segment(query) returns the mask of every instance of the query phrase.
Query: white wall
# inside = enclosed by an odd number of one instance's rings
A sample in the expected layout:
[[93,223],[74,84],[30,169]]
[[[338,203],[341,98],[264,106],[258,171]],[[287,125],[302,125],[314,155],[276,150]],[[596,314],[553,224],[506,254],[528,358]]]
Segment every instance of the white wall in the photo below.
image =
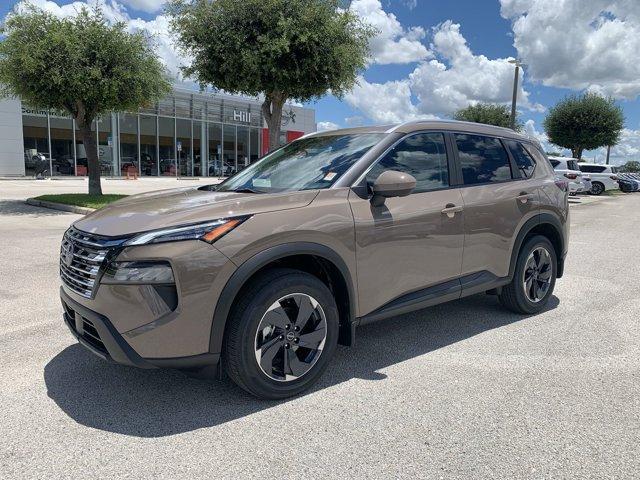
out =
[[[303,131],[305,133],[311,133],[316,131],[315,110],[307,108],[303,108],[294,106],[292,108],[295,114],[294,122],[290,122],[283,128],[287,130]],[[289,106],[284,106],[285,113],[289,110]]]
[[20,176],[25,175],[22,122],[21,101],[14,99],[0,99],[0,176]]

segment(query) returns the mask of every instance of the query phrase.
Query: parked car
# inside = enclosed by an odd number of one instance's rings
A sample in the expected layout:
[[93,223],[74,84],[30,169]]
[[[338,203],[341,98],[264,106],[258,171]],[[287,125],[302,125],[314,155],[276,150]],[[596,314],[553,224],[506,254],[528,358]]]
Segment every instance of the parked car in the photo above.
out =
[[592,181],[590,176],[586,176],[583,172],[582,177],[583,190],[582,193],[591,193],[592,186]]
[[569,189],[569,193],[573,195],[584,192],[588,192],[586,183],[583,182],[582,173],[578,167],[578,163],[576,159],[550,156],[548,158],[556,172],[568,179]]
[[617,173],[618,179],[618,183],[622,191],[627,192],[634,192],[640,190],[640,180],[636,178],[630,174],[626,173]]
[[534,314],[546,308],[557,278],[562,277],[569,235],[568,200],[565,181],[556,182],[554,170],[537,142],[508,129],[473,123],[441,121],[415,121],[394,126],[364,127],[311,134],[276,150],[219,185],[145,193],[115,202],[78,220],[63,235],[60,258],[61,292],[65,322],[78,341],[97,356],[122,364],[148,368],[159,367],[227,373],[232,380],[252,394],[265,398],[284,398],[302,392],[316,382],[327,367],[338,343],[352,345],[357,326],[481,292],[496,295],[504,307],[520,314]]
[[581,172],[589,174],[592,184],[591,193],[595,195],[599,195],[605,191],[619,189],[617,173],[617,167],[609,165],[604,165],[589,163],[579,162],[578,166]]

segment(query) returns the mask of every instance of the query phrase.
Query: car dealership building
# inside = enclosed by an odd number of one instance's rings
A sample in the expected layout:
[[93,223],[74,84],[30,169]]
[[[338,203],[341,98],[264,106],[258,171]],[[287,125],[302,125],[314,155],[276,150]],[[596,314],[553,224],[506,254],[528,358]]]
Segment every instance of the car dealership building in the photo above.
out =
[[[150,108],[142,108],[137,112],[114,113],[101,117],[95,126],[101,169],[103,176],[141,175],[146,176],[223,176],[238,171],[257,159],[269,150],[269,136],[261,111],[261,103],[258,99],[215,93],[203,93],[175,88],[171,94]],[[0,176],[31,176],[35,175],[58,176],[81,176],[87,174],[87,159],[80,132],[72,119],[63,113],[32,108],[15,99],[0,100]],[[287,142],[316,130],[314,109],[286,105],[284,109],[282,125],[281,142]]]

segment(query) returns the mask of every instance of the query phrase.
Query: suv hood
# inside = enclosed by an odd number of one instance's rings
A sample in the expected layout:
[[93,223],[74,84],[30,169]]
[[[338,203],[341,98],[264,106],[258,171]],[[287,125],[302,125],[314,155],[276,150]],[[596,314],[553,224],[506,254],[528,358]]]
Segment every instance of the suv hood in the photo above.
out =
[[147,193],[126,197],[90,214],[74,223],[75,227],[83,231],[108,236],[121,236],[173,226],[203,222],[233,216],[262,213],[303,207],[309,204],[318,194],[317,190],[271,194],[260,194],[210,191],[193,188],[182,188]]

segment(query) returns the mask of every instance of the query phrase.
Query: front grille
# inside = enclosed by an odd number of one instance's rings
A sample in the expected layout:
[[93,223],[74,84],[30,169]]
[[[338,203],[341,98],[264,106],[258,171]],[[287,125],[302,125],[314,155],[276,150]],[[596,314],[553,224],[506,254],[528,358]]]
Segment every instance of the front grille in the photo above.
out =
[[106,259],[112,250],[122,243],[122,239],[115,239],[86,233],[71,227],[65,234],[62,241],[60,253],[60,275],[63,282],[70,289],[86,298],[91,298]]

